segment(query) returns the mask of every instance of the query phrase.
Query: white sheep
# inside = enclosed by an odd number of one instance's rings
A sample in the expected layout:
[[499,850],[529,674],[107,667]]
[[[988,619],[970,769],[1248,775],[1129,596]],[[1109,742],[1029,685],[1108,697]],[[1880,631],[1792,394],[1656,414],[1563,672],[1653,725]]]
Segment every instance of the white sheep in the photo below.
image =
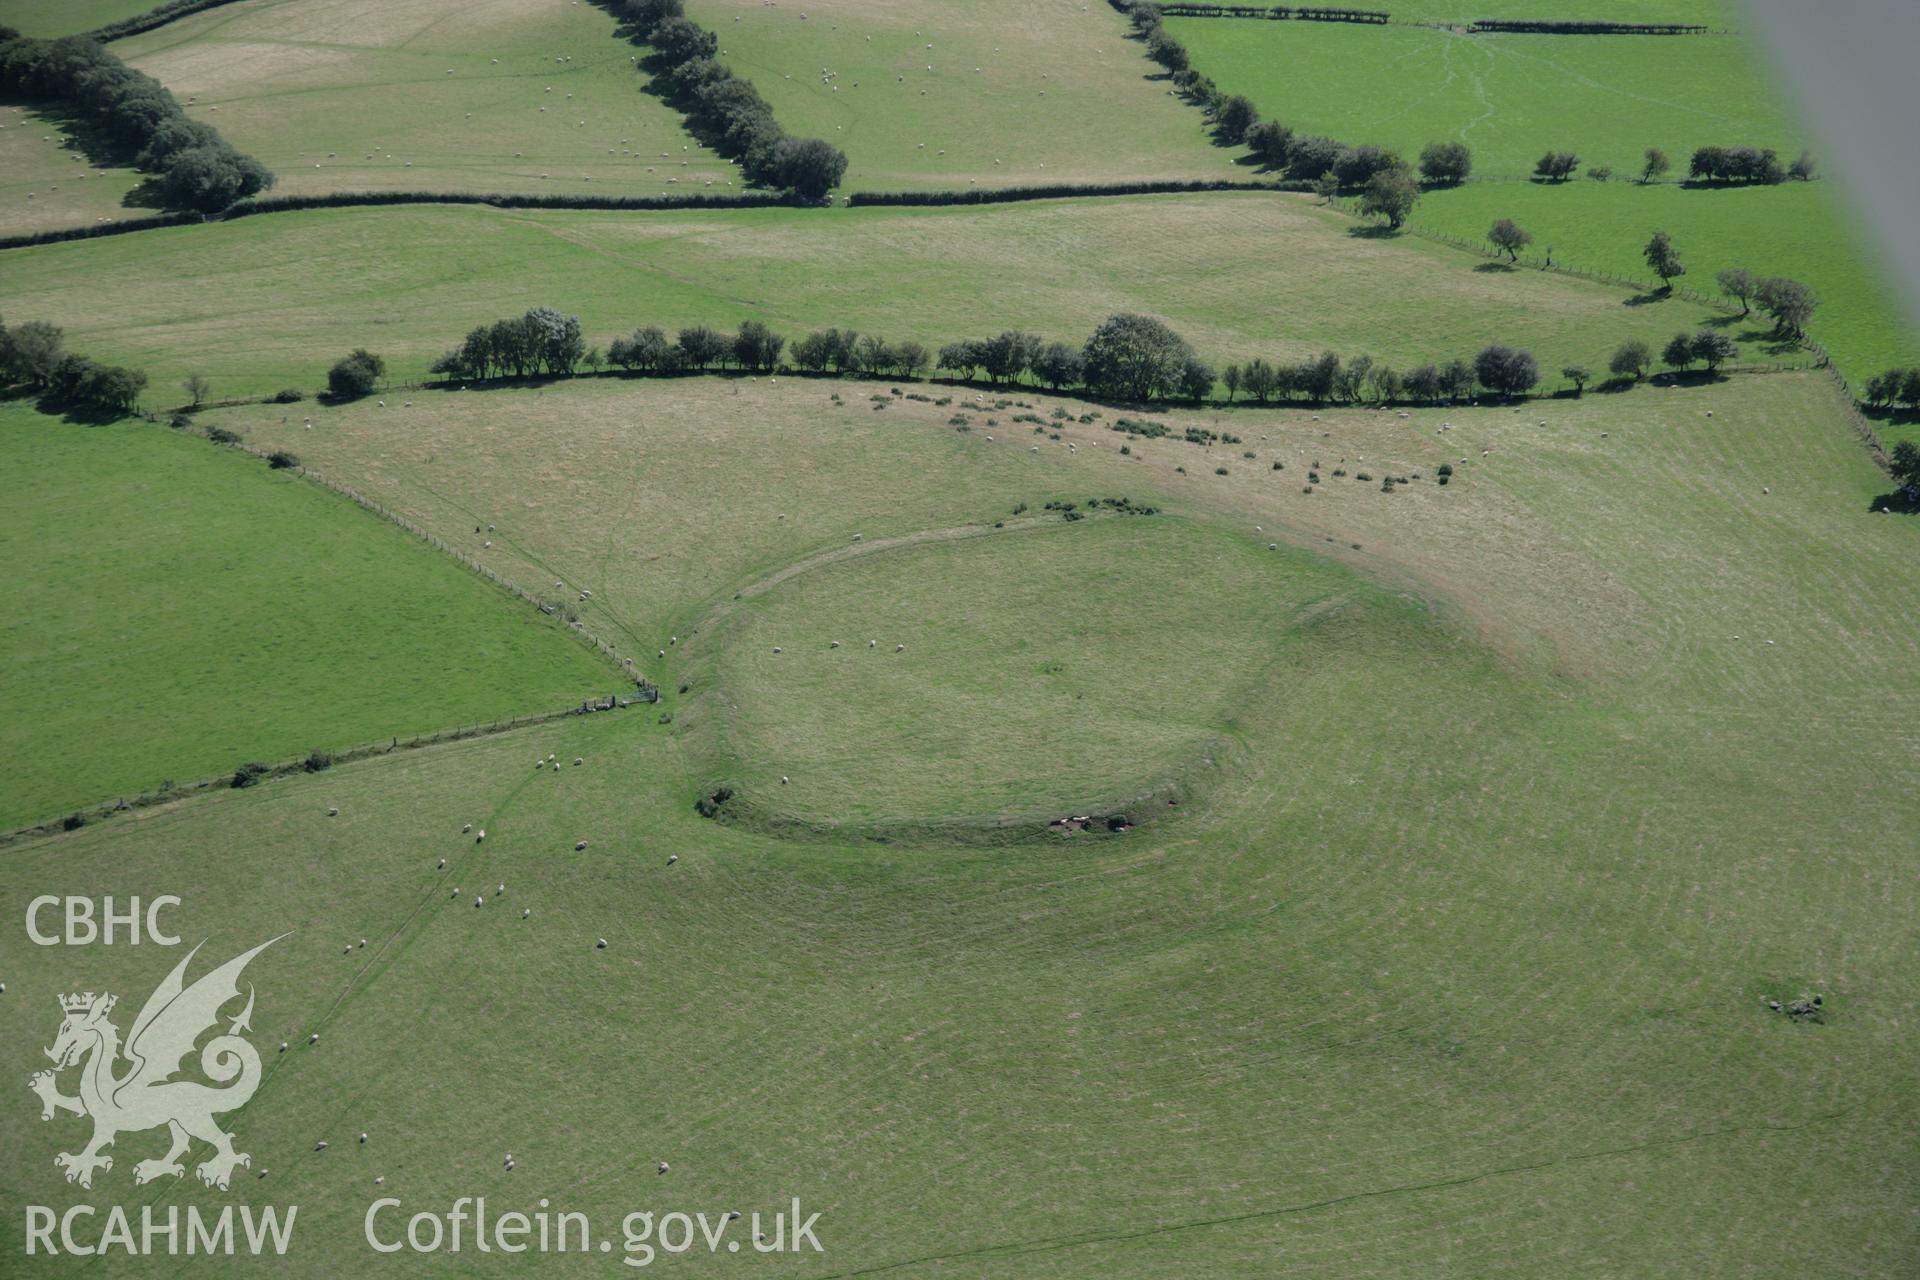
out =
[[579,840],[574,847],[576,852],[585,850],[588,846],[588,842],[585,840]]
[[667,863],[669,866],[676,864],[679,859],[677,853],[669,856]]
[[608,945],[607,941],[604,937],[597,939],[596,948],[599,949],[606,949]]

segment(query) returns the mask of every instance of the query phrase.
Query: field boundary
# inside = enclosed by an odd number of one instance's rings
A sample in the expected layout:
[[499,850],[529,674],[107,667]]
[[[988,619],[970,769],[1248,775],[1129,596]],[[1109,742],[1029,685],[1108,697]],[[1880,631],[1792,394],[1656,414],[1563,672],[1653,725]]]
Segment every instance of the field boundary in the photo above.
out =
[[200,12],[238,2],[238,0],[169,0],[148,11],[83,33],[86,37],[102,44],[115,40],[145,33]]
[[[498,735],[576,715],[650,704],[647,698],[609,695],[561,710],[533,714],[369,742],[329,752],[316,752],[267,764],[246,787],[269,780],[313,772],[361,760],[453,742]],[[222,789],[235,789],[235,770],[185,784],[164,784],[158,788],[72,810],[84,826],[120,813],[163,804]],[[49,819],[0,834],[0,848],[61,832],[67,819]],[[308,760],[322,754],[329,762],[320,769],[308,769]]]
[[[293,466],[302,479],[343,497],[365,510],[393,524],[502,590],[530,604],[538,611],[550,617],[561,616],[559,605],[534,594],[452,546],[406,517],[347,485],[331,479],[300,464]],[[623,676],[634,681],[646,701],[657,700],[657,688],[637,671],[634,659],[622,655],[609,644],[588,630],[576,617],[563,617],[566,629],[582,643],[602,656]],[[240,440],[229,445],[265,462],[277,451],[262,450]]]

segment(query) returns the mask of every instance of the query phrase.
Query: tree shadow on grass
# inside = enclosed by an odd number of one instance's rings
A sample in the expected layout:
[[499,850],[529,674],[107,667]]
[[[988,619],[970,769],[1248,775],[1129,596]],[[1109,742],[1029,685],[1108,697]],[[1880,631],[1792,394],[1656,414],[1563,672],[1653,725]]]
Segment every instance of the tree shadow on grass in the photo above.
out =
[[1670,300],[1673,296],[1669,291],[1657,289],[1636,294],[1623,300],[1623,305],[1630,307],[1641,307],[1656,304]]
[[1351,238],[1371,240],[1393,239],[1400,233],[1390,226],[1375,224],[1363,224],[1350,227],[1346,234]]
[[1490,274],[1506,274],[1518,271],[1517,265],[1511,262],[1499,261],[1489,261],[1480,264],[1473,268],[1476,272]]

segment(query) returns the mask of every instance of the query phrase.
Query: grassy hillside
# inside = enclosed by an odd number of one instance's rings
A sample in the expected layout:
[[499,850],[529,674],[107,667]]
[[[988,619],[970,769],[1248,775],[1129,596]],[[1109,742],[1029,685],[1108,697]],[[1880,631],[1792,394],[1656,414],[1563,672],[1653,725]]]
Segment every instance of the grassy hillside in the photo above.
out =
[[678,115],[642,91],[631,44],[614,37],[614,17],[592,5],[496,0],[396,0],[371,8],[354,0],[255,0],[198,14],[113,46],[121,58],[172,88],[193,117],[215,125],[230,142],[276,170],[279,193],[385,190],[650,195],[728,188],[736,170],[684,133]]
[[345,502],[252,458],[152,426],[68,426],[17,405],[0,413],[0,455],[13,492],[0,523],[0,555],[9,565],[10,609],[0,632],[0,742],[12,762],[0,806],[0,828],[10,829],[69,809],[155,788],[165,780],[189,783],[241,764],[563,707],[618,682],[608,668],[534,611]]
[[0,105],[0,235],[11,235],[144,215],[148,210],[128,208],[124,200],[141,179],[131,169],[93,164],[83,151],[66,147],[68,136],[58,119],[26,105]]
[[1127,35],[1126,21],[1107,4],[1033,5],[1014,0],[913,1],[884,4],[855,0],[776,6],[752,0],[692,0],[688,13],[720,35],[722,58],[760,89],[789,133],[824,137],[844,149],[850,161],[844,186],[855,191],[1239,176],[1227,152],[1210,144],[1200,117],[1166,92],[1164,79]]
[[1188,48],[1195,66],[1227,91],[1249,95],[1265,117],[1281,120],[1302,133],[1325,134],[1346,142],[1388,145],[1413,158],[1430,141],[1463,141],[1473,148],[1476,174],[1522,177],[1546,150],[1576,150],[1585,165],[1607,165],[1623,175],[1637,171],[1645,148],[1658,145],[1680,160],[1706,144],[1770,146],[1792,159],[1805,137],[1789,123],[1749,44],[1737,37],[1669,37],[1474,35],[1428,27],[1169,18],[1167,26]]
[[1537,261],[1549,247],[1557,264],[1651,281],[1641,251],[1654,229],[1669,230],[1689,271],[1679,284],[1710,294],[1718,293],[1718,271],[1741,266],[1763,275],[1784,275],[1813,284],[1824,300],[1809,329],[1856,385],[1885,368],[1920,360],[1920,343],[1836,184],[1827,182],[1755,189],[1685,190],[1672,186],[1581,182],[1555,187],[1526,183],[1490,183],[1428,193],[1413,213],[1412,224],[1475,241],[1499,218],[1511,217],[1535,237],[1523,260]]
[[[992,849],[777,842],[691,813],[704,768],[688,717],[598,716],[207,798],[15,850],[0,870],[0,909],[16,912],[56,868],[69,892],[180,893],[180,925],[219,957],[293,928],[256,966],[258,1041],[293,1045],[235,1125],[255,1164],[234,1198],[302,1206],[289,1275],[330,1274],[358,1255],[374,1178],[414,1210],[470,1194],[529,1209],[540,1196],[591,1214],[606,1237],[630,1209],[765,1209],[795,1193],[820,1210],[826,1255],[792,1263],[794,1274],[1087,1275],[1270,1274],[1276,1259],[1308,1274],[1410,1274],[1444,1255],[1478,1274],[1750,1274],[1889,1274],[1912,1250],[1911,1054],[1914,897],[1902,840],[1915,821],[1911,522],[1865,512],[1882,479],[1862,458],[1819,380],[1780,376],[1563,403],[1541,412],[1223,414],[1261,458],[1323,450],[1369,466],[1467,458],[1446,490],[1328,478],[1306,496],[1297,471],[1212,475],[1202,446],[1155,442],[1124,458],[1088,424],[1037,455],[996,431],[992,448],[1085,482],[1112,472],[1231,542],[1258,524],[1347,559],[1310,572],[1362,587],[1355,606],[1306,625],[1231,710],[1234,744],[1180,808],[1118,840],[1066,839]],[[10,971],[0,1069],[26,1073],[52,1032],[55,989],[115,984],[136,1000],[175,957],[29,953]],[[924,550],[901,548],[788,581],[757,616],[815,629],[886,600],[832,588],[896,561],[904,591]],[[93,1196],[60,1183],[47,1162],[82,1130],[19,1106],[2,1116],[8,1198],[58,1206]],[[957,434],[926,406],[852,406],[847,430],[925,446],[931,472]],[[554,467],[588,473],[573,389],[520,408],[525,433],[549,437]],[[769,471],[806,452],[752,399],[711,382],[710,419],[758,434]],[[1118,519],[1046,536],[1142,537],[1128,564],[1179,571],[1181,547]],[[190,1180],[134,1190],[117,1164],[109,1194],[216,1204]],[[1824,991],[1826,1025],[1792,1025],[1763,999]],[[504,454],[473,503],[514,501],[524,460]],[[915,690],[819,686],[824,693],[903,710]],[[282,877],[257,875],[260,848],[300,849]],[[628,403],[636,436],[653,420],[650,387]],[[1196,650],[1241,643],[1238,622],[1194,640]],[[902,492],[896,519],[946,519]],[[550,752],[585,764],[534,774],[527,760]],[[1078,609],[1095,647],[1109,615]],[[943,685],[981,656],[949,654]],[[1166,636],[1145,661],[1183,662]],[[716,535],[672,558],[726,550]],[[1254,571],[1298,557],[1260,549]],[[884,496],[847,484],[849,507]]]
[[357,345],[384,353],[396,378],[417,377],[472,325],[543,304],[580,314],[591,341],[601,344],[644,323],[731,325],[755,317],[790,335],[831,325],[934,343],[1016,327],[1079,341],[1110,312],[1138,309],[1165,317],[1211,360],[1366,352],[1399,364],[1454,357],[1501,339],[1532,347],[1544,367],[1600,362],[1625,337],[1664,338],[1713,314],[1681,300],[1631,307],[1624,292],[1533,271],[1507,272],[1419,239],[1375,240],[1307,197],[1221,193],[938,209],[770,210],[667,214],[525,213],[442,207],[312,211],[19,251],[0,280],[0,315],[46,315],[64,324],[77,348],[144,367],[164,386],[198,369],[223,396],[319,385],[330,362]]

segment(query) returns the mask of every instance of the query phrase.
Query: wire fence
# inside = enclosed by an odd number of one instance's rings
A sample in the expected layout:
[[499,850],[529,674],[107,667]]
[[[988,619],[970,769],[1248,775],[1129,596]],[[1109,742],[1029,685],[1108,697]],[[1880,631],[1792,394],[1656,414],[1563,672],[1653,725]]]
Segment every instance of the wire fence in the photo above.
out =
[[[302,465],[297,468],[304,479],[339,495],[418,538],[500,589],[528,603],[544,614],[562,617],[568,629],[580,642],[598,653],[645,692],[654,688],[639,671],[634,658],[623,655],[607,642],[588,630],[573,613],[556,602],[529,591],[418,524],[406,516],[349,486],[329,478]],[[277,451],[261,450],[242,441],[232,446],[264,460]],[[416,387],[421,384],[408,383],[402,386]]]
[[604,695],[561,710],[489,721],[409,735],[395,735],[332,751],[316,751],[276,762],[244,765],[231,771],[185,784],[164,781],[160,787],[83,807],[60,819],[52,819],[0,834],[0,847],[46,835],[63,828],[73,829],[115,814],[165,803],[214,790],[253,785],[269,779],[319,771],[355,761],[452,742],[496,735],[572,716],[652,703],[657,694],[650,689],[632,696]]

